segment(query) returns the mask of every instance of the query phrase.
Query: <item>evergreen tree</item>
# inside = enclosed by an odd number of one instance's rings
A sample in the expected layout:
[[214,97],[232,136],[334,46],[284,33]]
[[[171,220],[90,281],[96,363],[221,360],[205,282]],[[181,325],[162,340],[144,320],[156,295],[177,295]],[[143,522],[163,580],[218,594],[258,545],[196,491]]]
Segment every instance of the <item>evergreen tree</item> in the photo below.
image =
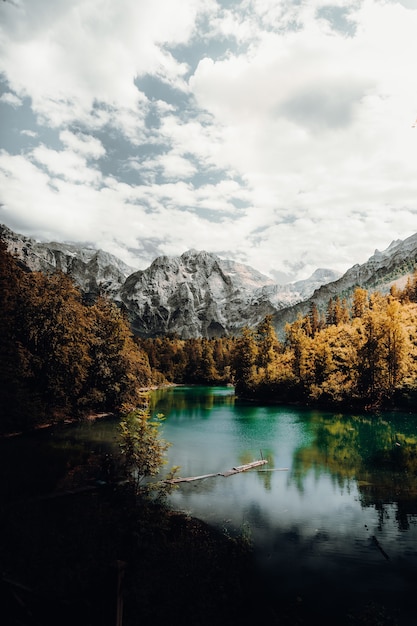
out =
[[274,362],[276,355],[279,350],[279,344],[272,321],[272,315],[267,315],[264,319],[258,326],[256,330],[257,354],[257,365],[265,369],[266,375],[269,376],[269,371],[268,367]]
[[213,356],[212,343],[207,339],[203,337],[201,344],[202,344],[200,366],[198,372],[202,382],[210,383],[214,383],[219,377]]
[[245,326],[242,330],[241,336],[237,339],[232,359],[232,365],[235,382],[236,391],[239,393],[249,393],[253,390],[256,371],[256,365],[258,354],[258,349],[256,344],[254,331]]
[[315,302],[311,302],[310,304],[310,308],[308,316],[308,318],[310,322],[311,331],[311,335],[309,336],[313,336],[319,331],[320,327],[320,317],[319,312],[317,306]]
[[28,363],[27,352],[21,340],[21,313],[25,305],[23,294],[26,276],[15,259],[8,253],[6,244],[0,238],[0,430],[19,430],[38,418],[37,412],[39,409],[33,400],[30,388],[30,382],[33,376]]

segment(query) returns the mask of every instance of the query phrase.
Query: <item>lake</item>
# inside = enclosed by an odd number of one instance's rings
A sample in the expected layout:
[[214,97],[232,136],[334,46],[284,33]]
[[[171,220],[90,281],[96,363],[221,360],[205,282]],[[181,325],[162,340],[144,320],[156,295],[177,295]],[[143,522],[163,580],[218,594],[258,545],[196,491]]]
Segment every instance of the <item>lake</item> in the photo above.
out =
[[241,532],[252,540],[265,592],[272,596],[278,592],[294,596],[295,601],[310,601],[315,597],[322,599],[324,612],[331,613],[342,605],[348,608],[376,601],[393,613],[402,624],[417,624],[413,602],[417,579],[417,416],[398,412],[375,414],[337,414],[330,412],[278,406],[258,406],[237,400],[231,388],[176,387],[152,393],[152,411],[166,415],[162,436],[173,444],[169,451],[169,465],[179,465],[181,478],[219,472],[262,458],[268,461],[262,468],[226,477],[218,476],[179,485],[171,498],[171,506],[213,524],[233,536]]
[[[276,602],[278,615],[280,598],[318,607],[329,623],[338,624],[338,612],[349,613],[368,605],[395,617],[397,621],[381,620],[378,624],[417,625],[414,594],[417,588],[417,416],[398,412],[344,414],[284,406],[261,406],[237,400],[231,387],[185,387],[180,386],[151,392],[151,413],[164,413],[163,437],[172,443],[168,453],[168,466],[180,465],[179,475],[185,477],[216,473],[262,458],[269,462],[261,468],[227,477],[217,476],[178,485],[170,499],[171,506],[214,525],[231,536],[242,535],[252,542],[259,588],[254,593],[254,602],[260,602],[259,617],[262,621],[262,601]],[[3,502],[59,489],[68,470],[89,460],[92,450],[110,453],[118,448],[118,423],[113,418],[59,427],[28,436],[1,440],[0,464]]]

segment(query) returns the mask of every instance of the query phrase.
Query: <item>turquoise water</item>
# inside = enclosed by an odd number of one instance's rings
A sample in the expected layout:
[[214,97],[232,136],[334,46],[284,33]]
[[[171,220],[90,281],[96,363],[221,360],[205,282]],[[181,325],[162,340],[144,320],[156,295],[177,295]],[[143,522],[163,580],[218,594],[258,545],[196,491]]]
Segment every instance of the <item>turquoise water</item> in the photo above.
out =
[[[273,603],[283,598],[318,607],[329,623],[337,625],[340,615],[375,601],[398,619],[394,623],[406,626],[417,625],[417,616],[414,604],[417,585],[417,416],[403,413],[343,414],[292,407],[257,406],[237,400],[231,387],[174,387],[151,393],[151,413],[164,413],[163,437],[172,444],[168,452],[168,466],[180,465],[179,474],[184,477],[223,472],[235,466],[263,458],[269,462],[260,469],[225,477],[217,476],[179,485],[170,498],[171,506],[216,526],[231,536],[243,534],[253,545],[256,573],[260,588],[255,592]],[[62,488],[68,471],[84,463],[91,463],[91,450],[110,454],[118,449],[118,422],[113,418],[90,423],[59,427],[30,436],[0,441],[1,494],[3,500],[21,498]]]
[[331,612],[340,602],[354,605],[368,596],[376,599],[399,613],[403,623],[417,624],[412,607],[417,580],[417,416],[395,413],[356,415],[307,410],[291,407],[263,407],[238,401],[231,388],[176,387],[155,392],[152,397],[152,411],[166,415],[162,436],[173,444],[169,451],[169,465],[180,465],[179,475],[185,477],[220,472],[263,457],[269,462],[260,469],[225,477],[218,476],[179,485],[171,498],[172,506],[222,528],[232,536],[243,532],[253,543],[260,573],[272,594],[277,585],[297,597],[313,597],[327,589],[326,604]]

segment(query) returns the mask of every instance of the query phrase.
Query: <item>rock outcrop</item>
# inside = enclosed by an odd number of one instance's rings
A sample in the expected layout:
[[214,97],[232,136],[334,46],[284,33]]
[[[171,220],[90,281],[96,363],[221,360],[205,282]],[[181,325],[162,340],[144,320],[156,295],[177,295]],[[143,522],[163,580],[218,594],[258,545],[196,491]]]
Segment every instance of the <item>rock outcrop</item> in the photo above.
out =
[[86,295],[94,296],[100,293],[106,294],[113,299],[117,300],[120,290],[126,279],[134,270],[115,256],[101,250],[70,244],[52,242],[44,243],[15,233],[5,226],[0,224],[0,237],[6,242],[9,252],[19,259],[30,271],[40,271],[46,273],[54,272],[59,270],[69,275]]
[[219,336],[236,332],[245,324],[254,325],[268,313],[272,313],[276,310],[268,300],[256,296],[257,290],[268,285],[273,286],[273,281],[250,267],[229,261],[224,261],[212,254],[191,250],[178,257],[159,257],[145,270],[136,272],[127,278],[120,293],[120,298],[127,309],[134,331],[145,336],[154,336],[160,334],[175,333],[184,338],[204,336],[208,337]]

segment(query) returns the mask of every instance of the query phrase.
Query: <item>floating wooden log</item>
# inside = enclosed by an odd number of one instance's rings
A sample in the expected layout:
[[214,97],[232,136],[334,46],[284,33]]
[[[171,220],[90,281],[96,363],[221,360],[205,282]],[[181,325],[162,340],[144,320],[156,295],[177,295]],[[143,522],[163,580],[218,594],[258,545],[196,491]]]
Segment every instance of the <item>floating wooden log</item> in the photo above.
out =
[[190,482],[207,478],[211,477],[220,476],[227,477],[239,473],[244,472],[263,465],[267,463],[267,460],[262,459],[262,460],[255,461],[244,465],[234,467],[229,470],[222,472],[207,474],[198,476],[188,477],[183,478],[179,477],[167,480],[166,482],[171,484],[175,484],[185,482]]
[[221,473],[222,476],[227,477],[234,474],[244,472],[267,463],[267,460],[263,459],[256,461],[250,463],[235,467],[223,473]]

